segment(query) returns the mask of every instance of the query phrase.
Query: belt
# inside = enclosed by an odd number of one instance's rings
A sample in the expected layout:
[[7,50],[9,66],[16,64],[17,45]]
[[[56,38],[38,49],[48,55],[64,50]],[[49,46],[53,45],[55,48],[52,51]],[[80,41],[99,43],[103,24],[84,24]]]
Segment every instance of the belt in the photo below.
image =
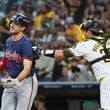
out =
[[[26,78],[34,76],[33,75],[33,74],[29,74]],[[9,76],[12,78],[17,78],[17,76]]]

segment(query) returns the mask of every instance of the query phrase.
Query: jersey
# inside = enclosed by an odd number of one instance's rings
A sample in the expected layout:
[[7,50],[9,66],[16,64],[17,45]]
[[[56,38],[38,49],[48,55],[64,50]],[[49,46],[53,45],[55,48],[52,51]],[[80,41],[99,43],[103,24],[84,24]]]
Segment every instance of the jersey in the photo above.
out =
[[[85,42],[82,42],[78,44],[77,45],[72,47],[73,48],[69,48],[69,51],[73,53],[75,57],[76,56],[82,56],[89,62],[93,61],[94,60],[103,56],[104,54],[103,47],[100,43],[95,41],[91,39],[88,39],[90,40],[86,40]],[[102,60],[93,64],[92,66],[91,64],[92,69],[94,73],[94,75],[98,81],[102,78],[109,75],[110,73],[109,67],[110,69],[110,63],[106,61],[110,59],[105,59],[107,60]],[[108,44],[109,46],[109,43]]]
[[[28,37],[24,36],[19,40],[18,41],[14,41],[13,42],[12,37],[9,37],[6,42],[6,63],[7,69],[9,76],[14,77],[12,78],[16,78],[23,69],[24,68],[23,65],[23,59],[26,59],[33,60],[32,46],[30,41]],[[33,74],[32,72],[31,70],[31,74]]]

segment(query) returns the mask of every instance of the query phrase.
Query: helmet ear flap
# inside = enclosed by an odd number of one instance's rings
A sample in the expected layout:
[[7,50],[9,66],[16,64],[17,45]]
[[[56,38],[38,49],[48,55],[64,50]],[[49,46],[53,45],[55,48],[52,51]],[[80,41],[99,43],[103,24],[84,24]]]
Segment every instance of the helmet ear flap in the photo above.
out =
[[84,28],[84,23],[82,23],[80,27],[81,30],[85,29]]
[[10,26],[10,25],[12,22],[12,20],[11,20],[8,25],[9,28]]

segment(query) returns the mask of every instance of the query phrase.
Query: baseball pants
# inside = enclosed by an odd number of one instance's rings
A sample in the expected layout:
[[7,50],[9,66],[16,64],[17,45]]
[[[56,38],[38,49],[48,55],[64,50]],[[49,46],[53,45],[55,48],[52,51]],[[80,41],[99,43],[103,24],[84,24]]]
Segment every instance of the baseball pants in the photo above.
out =
[[38,84],[35,74],[33,77],[29,77],[20,82],[20,83],[12,88],[5,88],[2,96],[2,105],[1,110],[31,110],[31,109],[33,102],[34,99],[37,93],[38,88]]
[[103,108],[105,110],[110,110],[110,77],[105,77],[103,81],[101,82],[100,87],[100,96],[101,104],[101,108]]

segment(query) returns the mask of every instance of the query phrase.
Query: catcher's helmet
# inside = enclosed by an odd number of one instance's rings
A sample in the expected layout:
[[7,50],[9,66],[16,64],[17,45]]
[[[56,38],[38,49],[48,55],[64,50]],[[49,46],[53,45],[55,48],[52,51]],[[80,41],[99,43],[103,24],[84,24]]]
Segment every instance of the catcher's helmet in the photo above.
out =
[[9,19],[11,20],[9,24],[10,27],[10,23],[13,22],[14,22],[19,25],[21,25],[27,27],[30,23],[29,19],[24,15],[20,13],[16,13],[12,18]]
[[102,30],[102,26],[101,23],[95,20],[91,21],[93,20],[89,20],[88,22],[84,23],[81,27],[82,30],[89,30],[95,33],[102,34],[105,32]]

